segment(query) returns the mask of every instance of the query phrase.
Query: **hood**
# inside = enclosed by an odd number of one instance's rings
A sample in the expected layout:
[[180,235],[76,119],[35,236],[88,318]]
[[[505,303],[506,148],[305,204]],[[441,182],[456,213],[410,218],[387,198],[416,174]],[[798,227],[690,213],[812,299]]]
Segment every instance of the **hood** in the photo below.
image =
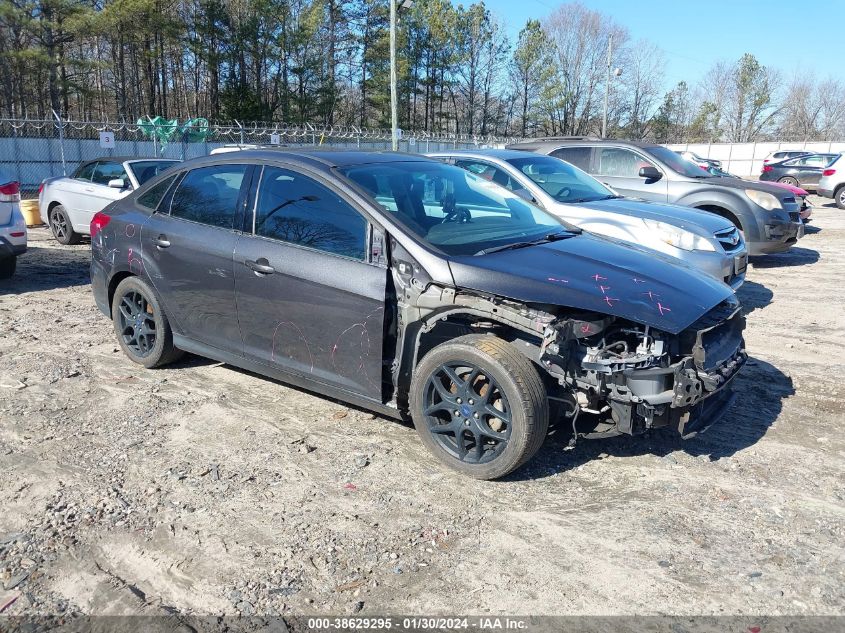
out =
[[809,195],[807,191],[801,188],[791,185],[787,183],[773,182],[769,182],[770,185],[781,188],[791,191],[794,195],[798,196],[805,197]]
[[451,258],[450,264],[456,286],[530,303],[550,304],[587,310],[620,317],[676,334],[726,299],[736,298],[730,287],[684,264],[653,251],[632,246],[619,241],[584,233],[561,241],[484,255]]
[[716,232],[722,231],[734,227],[730,222],[719,216],[709,212],[681,206],[647,201],[633,198],[618,198],[592,202],[578,203],[578,206],[608,212],[664,222],[683,228],[697,234],[710,237]]
[[729,187],[729,188],[741,190],[749,189],[762,191],[770,193],[776,196],[780,199],[784,194],[784,188],[773,185],[773,183],[765,182],[744,180],[739,178],[721,177],[717,177],[719,176],[700,181],[709,184]]

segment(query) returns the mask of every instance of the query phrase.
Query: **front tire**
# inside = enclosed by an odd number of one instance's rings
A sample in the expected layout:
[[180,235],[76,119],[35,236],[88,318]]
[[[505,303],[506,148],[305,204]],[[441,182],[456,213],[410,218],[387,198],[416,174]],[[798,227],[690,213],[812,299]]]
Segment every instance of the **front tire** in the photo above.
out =
[[503,477],[526,463],[540,448],[547,434],[549,417],[548,402],[545,386],[533,364],[509,343],[499,337],[484,335],[467,335],[435,347],[420,362],[415,370],[411,384],[410,407],[414,425],[424,444],[439,460],[453,469],[477,479],[488,480]]
[[149,368],[159,367],[177,360],[183,352],[174,347],[171,326],[155,294],[147,283],[137,277],[128,277],[119,283],[115,291],[112,303],[112,317],[119,344],[127,356],[134,362]]
[[0,260],[0,279],[7,279],[11,278],[14,274],[16,269],[16,265],[17,257],[13,256],[5,259]]
[[80,234],[75,232],[65,209],[62,205],[56,205],[48,212],[48,219],[51,231],[54,237],[60,244],[67,245],[79,244],[81,238]]

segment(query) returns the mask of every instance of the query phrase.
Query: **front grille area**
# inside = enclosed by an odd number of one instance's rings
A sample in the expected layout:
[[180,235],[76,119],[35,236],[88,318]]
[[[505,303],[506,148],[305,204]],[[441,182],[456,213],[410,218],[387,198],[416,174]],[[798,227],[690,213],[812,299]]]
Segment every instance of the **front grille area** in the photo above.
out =
[[736,227],[732,227],[732,228],[717,232],[714,236],[723,248],[725,252],[730,253],[742,248],[742,239],[740,234]]
[[795,197],[784,197],[783,199],[782,197],[782,202],[786,204],[792,204],[796,203],[796,201]]

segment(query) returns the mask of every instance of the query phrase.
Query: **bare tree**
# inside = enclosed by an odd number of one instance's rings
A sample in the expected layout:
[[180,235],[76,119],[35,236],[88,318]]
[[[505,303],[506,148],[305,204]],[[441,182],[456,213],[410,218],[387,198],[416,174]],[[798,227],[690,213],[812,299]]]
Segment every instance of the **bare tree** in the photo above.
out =
[[620,64],[623,68],[619,92],[622,104],[622,126],[626,135],[630,138],[641,139],[648,136],[651,118],[659,102],[661,89],[664,79],[665,57],[661,49],[652,43],[644,40],[639,40],[627,48]]
[[551,92],[554,97],[551,106],[553,132],[576,135],[588,133],[594,128],[602,105],[608,45],[612,36],[614,48],[622,49],[628,41],[628,31],[602,13],[591,10],[577,2],[559,6],[543,23],[544,30],[554,46],[556,62],[556,80]]
[[785,92],[780,113],[779,135],[784,138],[807,141],[812,139],[831,140],[838,134],[842,134],[845,123],[845,85],[839,80],[831,78],[819,82],[813,74],[803,74],[794,76]]

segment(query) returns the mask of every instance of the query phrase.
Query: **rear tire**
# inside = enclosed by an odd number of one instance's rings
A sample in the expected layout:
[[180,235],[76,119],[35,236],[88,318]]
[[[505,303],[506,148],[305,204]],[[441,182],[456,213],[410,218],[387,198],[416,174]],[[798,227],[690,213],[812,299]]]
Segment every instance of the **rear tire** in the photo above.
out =
[[112,302],[112,315],[115,332],[119,343],[125,354],[134,362],[149,368],[159,367],[175,361],[183,355],[182,351],[174,347],[172,332],[169,322],[154,292],[146,282],[135,276],[126,278],[117,285]]
[[51,231],[55,238],[60,244],[67,245],[79,244],[81,238],[80,234],[75,232],[65,209],[62,205],[56,205],[48,212],[48,220]]
[[0,279],[7,279],[11,278],[14,274],[16,269],[16,265],[17,257],[13,256],[5,259],[0,260]]
[[783,184],[787,184],[795,187],[799,186],[798,180],[793,177],[787,176],[779,179],[778,182]]
[[509,343],[497,337],[485,335],[466,335],[437,346],[426,354],[414,371],[410,393],[410,408],[415,427],[424,445],[444,464],[470,477],[484,480],[497,479],[510,473],[530,460],[540,448],[547,434],[549,419],[548,401],[545,386],[533,364]]
[[833,197],[837,207],[841,209],[845,209],[845,185],[841,185],[835,192]]

